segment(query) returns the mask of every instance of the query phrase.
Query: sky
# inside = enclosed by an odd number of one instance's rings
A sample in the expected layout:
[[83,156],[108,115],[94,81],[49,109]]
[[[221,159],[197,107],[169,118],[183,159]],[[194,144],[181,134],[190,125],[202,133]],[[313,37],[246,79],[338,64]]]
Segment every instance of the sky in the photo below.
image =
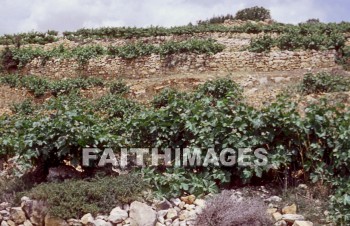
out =
[[235,14],[238,10],[254,6],[262,6],[271,10],[272,18],[280,22],[289,23],[299,23],[311,18],[318,18],[323,22],[333,22],[350,21],[350,0],[0,0],[0,34],[8,34],[31,31],[39,31],[56,30],[61,32],[66,31],[72,31],[82,28],[130,26],[144,27],[151,26],[170,26],[185,25],[190,22],[195,23],[199,20],[203,20],[214,16],[230,14]]

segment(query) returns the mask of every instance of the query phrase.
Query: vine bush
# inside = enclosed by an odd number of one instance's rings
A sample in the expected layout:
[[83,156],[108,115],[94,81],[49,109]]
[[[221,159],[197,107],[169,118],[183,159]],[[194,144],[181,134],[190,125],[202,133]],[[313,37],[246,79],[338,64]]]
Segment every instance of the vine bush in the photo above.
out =
[[[331,201],[332,219],[339,225],[349,224],[350,220],[349,210],[350,204],[347,191],[350,180],[349,174],[350,110],[343,105],[328,104],[327,100],[307,106],[303,115],[299,113],[298,105],[284,96],[261,109],[255,109],[244,103],[240,88],[234,83],[224,79],[206,83],[193,93],[183,95],[171,94],[155,98],[154,107],[140,106],[127,101],[123,101],[121,96],[110,96],[97,102],[83,98],[76,94],[55,97],[29,114],[20,114],[0,117],[0,155],[9,157],[20,154],[22,161],[28,165],[50,167],[59,165],[67,160],[76,165],[81,164],[83,147],[109,147],[117,151],[122,147],[152,147],[176,149],[187,148],[191,150],[198,148],[205,150],[212,147],[217,154],[225,148],[239,149],[249,147],[253,149],[264,148],[267,152],[268,166],[257,165],[225,167],[221,165],[214,167],[195,166],[184,170],[168,169],[161,167],[150,168],[144,173],[144,177],[153,189],[165,195],[178,195],[182,193],[207,193],[215,191],[230,180],[248,183],[253,180],[272,181],[271,172],[277,178],[286,178],[290,185],[298,182],[291,176],[294,171],[303,170],[304,176],[299,182],[318,182],[329,185],[334,189]],[[119,109],[126,109],[125,113]],[[113,99],[117,100],[109,104]]]

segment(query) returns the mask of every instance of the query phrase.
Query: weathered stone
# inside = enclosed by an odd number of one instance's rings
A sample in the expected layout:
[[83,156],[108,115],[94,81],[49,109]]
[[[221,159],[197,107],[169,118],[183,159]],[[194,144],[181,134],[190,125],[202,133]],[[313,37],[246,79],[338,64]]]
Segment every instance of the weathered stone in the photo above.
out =
[[205,207],[205,200],[203,199],[196,199],[194,202],[195,205],[203,208]]
[[80,220],[76,219],[71,219],[67,220],[67,223],[71,226],[82,226],[83,225]]
[[101,219],[97,219],[95,220],[90,224],[93,226],[114,226],[109,222],[107,222]]
[[62,219],[55,217],[51,217],[50,215],[46,215],[45,220],[45,225],[56,226],[69,226],[67,222]]
[[123,222],[124,220],[128,218],[128,213],[124,210],[123,210],[119,207],[117,207],[113,209],[110,213],[109,218],[108,216],[108,221],[110,221],[110,222],[115,224]]
[[272,214],[273,219],[276,221],[278,221],[282,219],[283,218],[281,213],[277,212],[276,212]]
[[296,214],[297,212],[297,206],[294,204],[292,204],[292,205],[284,207],[282,210],[282,214]]
[[30,220],[26,220],[23,224],[23,226],[33,226],[33,225]]
[[166,210],[172,208],[172,205],[168,200],[164,199],[164,200],[160,202],[155,205],[158,211],[159,210]]
[[190,196],[181,197],[181,201],[185,202],[187,204],[193,204],[196,198],[194,195],[188,195]]
[[178,215],[177,211],[174,209],[169,209],[166,215],[167,220],[168,219],[172,219],[172,220],[176,218]]
[[309,221],[295,221],[293,225],[294,226],[313,226],[313,223]]
[[130,220],[131,226],[153,226],[156,222],[157,218],[156,216],[156,212],[149,206],[143,203],[137,201],[133,201],[135,202],[131,203],[130,210]]
[[16,224],[20,224],[24,223],[26,219],[25,212],[19,207],[13,207],[15,208],[11,208],[10,211],[11,218]]
[[286,221],[286,222],[293,223],[296,221],[303,221],[304,219],[305,218],[301,215],[295,214],[284,214],[283,216],[282,214],[282,219]]
[[86,214],[80,219],[82,220],[80,220],[83,225],[85,225],[89,223],[92,223],[94,220],[93,216],[89,213],[87,214]]

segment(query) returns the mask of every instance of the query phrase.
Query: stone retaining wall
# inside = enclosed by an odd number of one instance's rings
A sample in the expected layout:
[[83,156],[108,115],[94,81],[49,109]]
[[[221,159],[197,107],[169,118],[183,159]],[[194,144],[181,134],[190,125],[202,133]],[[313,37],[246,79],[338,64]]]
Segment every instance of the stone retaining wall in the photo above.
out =
[[132,60],[127,60],[120,58],[104,57],[91,59],[88,64],[83,67],[77,63],[74,59],[54,59],[49,61],[43,66],[40,59],[35,59],[21,71],[25,74],[33,74],[57,78],[78,76],[82,73],[93,76],[110,77],[135,77],[140,78],[155,75],[178,73],[205,72],[213,72],[218,71],[222,72],[243,71],[272,71],[315,68],[328,68],[336,66],[335,61],[335,51],[326,51],[322,52],[312,51],[290,52],[290,51],[263,53],[254,53],[253,52],[224,52],[213,55],[180,54],[163,57],[157,55],[153,55],[146,57],[142,57]]

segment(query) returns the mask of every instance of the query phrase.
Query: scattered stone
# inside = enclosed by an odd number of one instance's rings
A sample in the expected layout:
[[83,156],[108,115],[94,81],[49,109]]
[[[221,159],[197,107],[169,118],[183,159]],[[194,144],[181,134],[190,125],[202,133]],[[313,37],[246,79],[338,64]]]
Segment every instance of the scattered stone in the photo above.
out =
[[82,222],[81,224],[80,220],[76,219],[70,219],[68,220],[67,221],[68,225],[73,226],[82,226]]
[[69,226],[67,222],[62,219],[55,217],[51,217],[50,215],[46,215],[45,220],[45,225],[56,226]]
[[83,225],[87,225],[88,223],[92,223],[94,220],[93,216],[89,213],[87,214],[86,214],[82,217],[80,221]]
[[297,212],[297,206],[294,204],[292,204],[292,205],[284,207],[282,210],[282,214],[296,214]]
[[24,211],[19,207],[13,207],[15,208],[11,208],[10,211],[11,219],[17,224],[21,224],[25,222],[26,221],[26,217]]
[[179,206],[181,202],[182,201],[178,198],[174,199],[169,200],[176,206]]
[[309,221],[295,221],[293,225],[294,226],[313,226],[313,223]]
[[159,210],[166,210],[172,208],[172,205],[168,200],[164,199],[164,200],[160,202],[155,205],[158,211]]
[[23,226],[33,226],[33,225],[30,220],[26,220],[23,224]]
[[203,208],[205,207],[205,202],[206,204],[205,200],[201,199],[196,199],[194,203],[195,205]]
[[153,226],[156,222],[157,218],[156,216],[156,212],[149,206],[143,203],[137,201],[133,201],[135,202],[131,203],[130,210],[130,216],[131,226]]
[[296,221],[303,221],[305,219],[302,215],[294,214],[284,214],[283,216],[282,214],[282,219],[286,221],[286,222],[293,223]]
[[181,201],[185,202],[187,204],[193,204],[196,198],[194,195],[188,195],[190,196],[182,197],[181,196]]
[[2,221],[0,226],[9,226],[7,222],[6,221]]
[[5,210],[7,210],[5,209],[9,207],[9,203],[5,202],[4,202],[0,204],[0,211]]
[[272,214],[273,219],[276,221],[280,221],[283,217],[281,213],[277,212],[276,212]]
[[273,196],[267,199],[265,199],[265,201],[270,202],[281,202],[282,200],[283,199],[277,196]]
[[11,221],[13,220],[8,220],[7,223],[9,226],[16,226],[15,222]]
[[107,222],[101,219],[97,219],[95,220],[94,220],[92,224],[94,225],[92,226],[114,226],[109,222]]
[[166,216],[167,219],[172,219],[172,220],[176,218],[178,215],[177,211],[174,209],[169,209]]
[[273,213],[277,212],[278,209],[276,208],[269,208],[267,211],[268,214],[272,215]]
[[277,222],[273,225],[276,226],[287,226],[288,225],[286,221],[282,220]]
[[117,207],[113,209],[110,213],[109,218],[108,216],[108,221],[110,221],[110,222],[115,224],[123,222],[124,220],[128,218],[128,214],[127,211],[123,210],[119,207]]
[[308,189],[308,186],[305,184],[299,184],[298,187],[299,189],[306,190]]

